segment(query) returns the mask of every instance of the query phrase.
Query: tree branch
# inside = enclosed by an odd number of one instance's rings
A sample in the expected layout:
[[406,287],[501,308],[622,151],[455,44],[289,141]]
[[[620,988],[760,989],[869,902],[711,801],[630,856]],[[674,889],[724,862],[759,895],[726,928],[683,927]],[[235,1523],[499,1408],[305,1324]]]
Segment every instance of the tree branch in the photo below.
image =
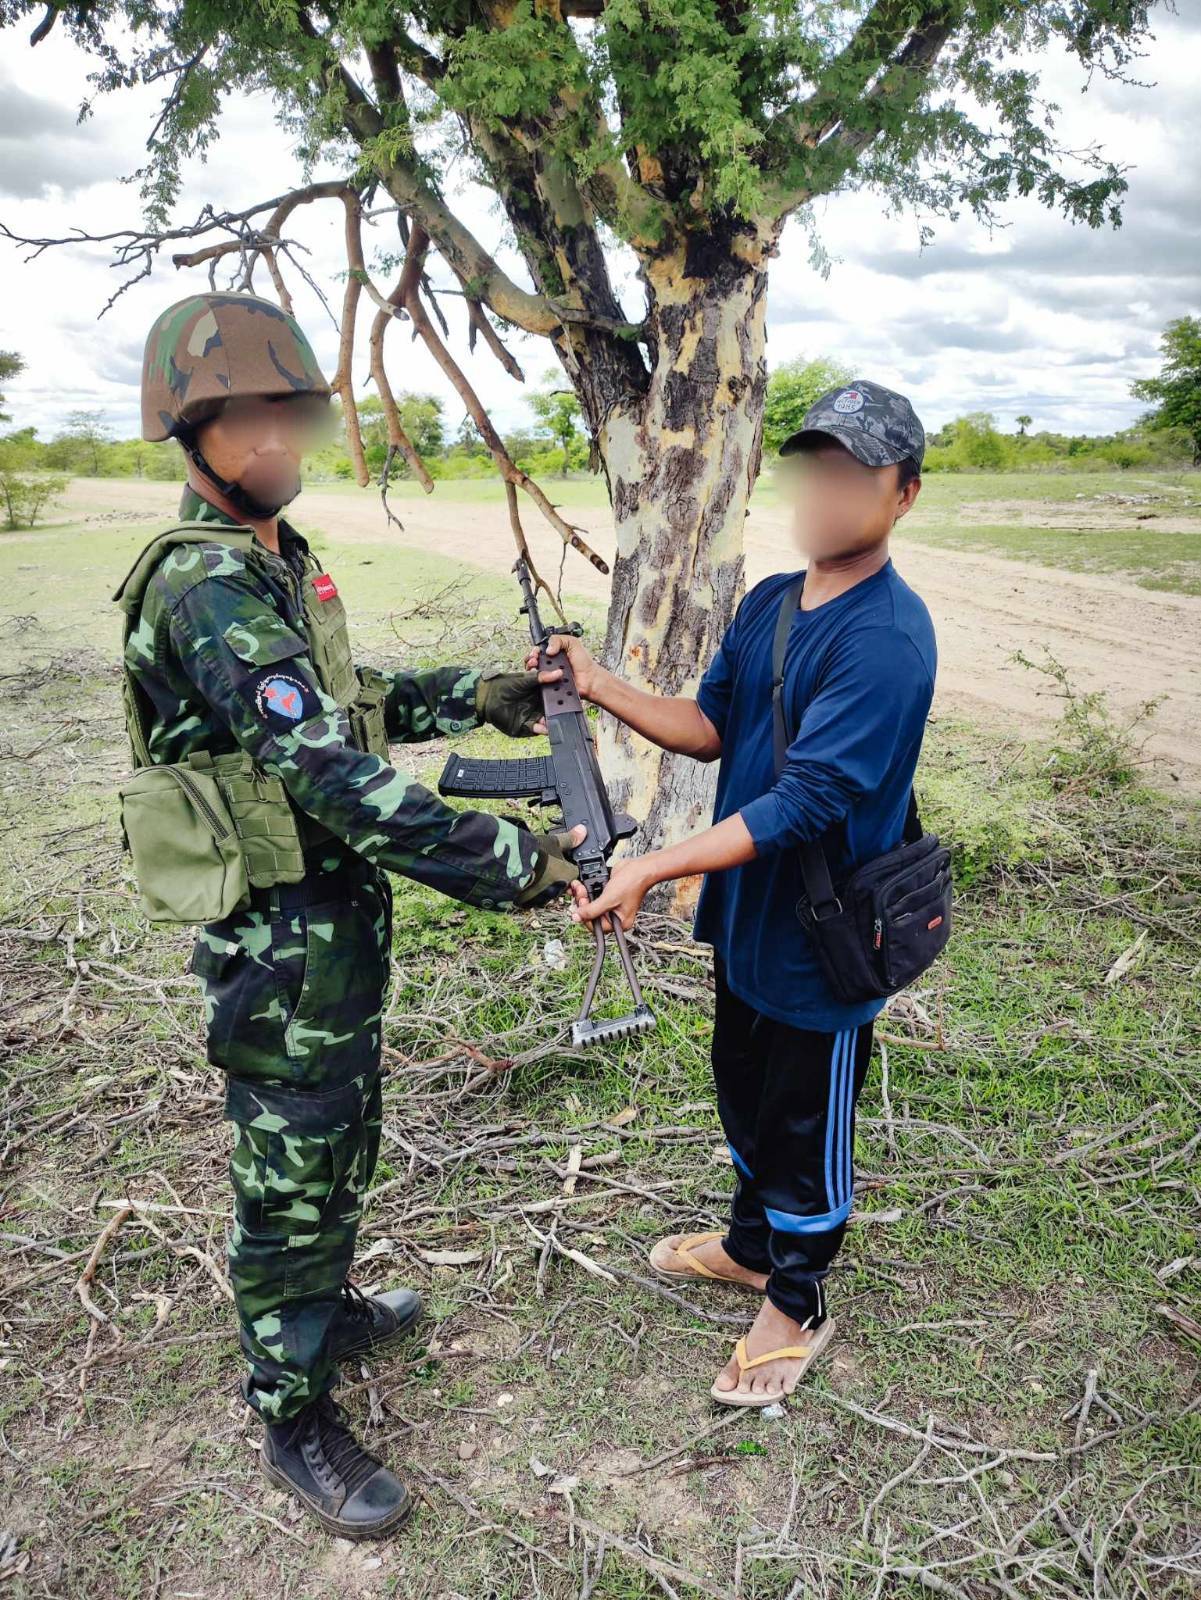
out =
[[[564,520],[536,483],[513,462],[474,390],[432,325],[421,301],[417,278],[430,240],[423,227],[419,225],[413,228],[403,281],[405,285],[403,303],[418,333],[457,391],[491,454],[499,472],[506,483],[527,493],[566,544],[580,552],[602,573],[608,573],[609,566],[584,540],[579,529]],[[409,264],[415,261],[413,275],[409,276]]]
[[[859,153],[877,137],[898,107],[912,106],[927,85],[933,64],[960,20],[956,4],[944,0],[928,8],[908,33],[905,43],[860,100],[832,115],[823,109],[820,89],[797,112],[808,112],[794,131],[794,138],[813,153],[810,175],[803,184],[770,188],[772,213],[779,217],[821,193],[831,193],[852,166]],[[904,15],[903,0],[884,0],[871,12],[877,30],[895,29]],[[847,69],[870,64],[873,76],[876,68],[869,55],[862,61],[863,49],[857,34],[838,59]]]
[[[388,431],[390,452],[398,451],[404,455],[418,480],[427,493],[434,491],[434,483],[419,454],[403,427],[383,359],[384,338],[393,320],[405,314],[402,308],[420,273],[421,260],[414,257],[410,247],[397,286],[387,298],[386,305],[379,310],[373,322],[370,338],[370,370],[383,407]],[[385,493],[391,461],[386,461],[381,476],[381,491]]]
[[[599,319],[586,312],[523,289],[506,274],[494,258],[455,215],[414,166],[392,157],[373,156],[367,151],[385,187],[406,213],[420,222],[460,278],[501,317],[528,332],[551,336],[567,323],[603,326],[608,332],[636,336],[639,328],[619,319]],[[330,69],[338,78],[347,98],[345,121],[349,132],[362,144],[371,145],[386,131],[384,121],[375,105],[340,61],[334,61]]]

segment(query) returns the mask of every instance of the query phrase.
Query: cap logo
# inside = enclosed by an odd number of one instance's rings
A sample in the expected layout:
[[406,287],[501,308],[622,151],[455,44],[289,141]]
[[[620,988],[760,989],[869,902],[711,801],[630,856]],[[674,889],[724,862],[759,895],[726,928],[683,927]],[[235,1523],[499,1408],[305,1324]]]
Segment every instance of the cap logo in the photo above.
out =
[[861,411],[865,404],[865,397],[860,391],[853,389],[848,389],[839,394],[833,401],[832,409],[838,414],[852,414]]

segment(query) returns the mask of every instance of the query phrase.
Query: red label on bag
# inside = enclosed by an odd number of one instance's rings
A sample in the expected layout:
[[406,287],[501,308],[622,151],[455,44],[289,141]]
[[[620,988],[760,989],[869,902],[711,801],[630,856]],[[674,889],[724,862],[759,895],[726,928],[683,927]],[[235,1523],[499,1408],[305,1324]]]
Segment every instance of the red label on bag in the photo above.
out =
[[928,930],[932,930],[941,924],[943,920],[942,914],[929,921],[927,925]]
[[333,580],[329,575],[324,573],[316,576],[313,580],[314,591],[318,599],[324,602],[336,597],[338,592]]

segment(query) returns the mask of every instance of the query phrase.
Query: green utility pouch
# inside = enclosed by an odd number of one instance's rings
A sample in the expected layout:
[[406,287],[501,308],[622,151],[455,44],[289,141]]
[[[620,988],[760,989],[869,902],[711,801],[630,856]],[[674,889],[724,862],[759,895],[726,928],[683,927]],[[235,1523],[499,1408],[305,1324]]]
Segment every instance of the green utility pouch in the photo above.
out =
[[390,759],[385,719],[385,702],[391,687],[391,680],[384,674],[373,668],[358,668],[359,692],[346,708],[353,740],[358,749],[379,756],[386,762]]
[[237,751],[214,757],[203,752],[192,753],[187,763],[190,770],[211,770],[225,800],[240,844],[250,886],[267,889],[277,884],[300,882],[306,871],[298,814],[289,801],[282,779],[261,769],[248,752]]
[[214,774],[183,764],[141,767],[119,789],[122,825],[138,883],[142,910],[151,922],[194,924],[213,922],[249,906],[249,885],[245,860],[232,817]]

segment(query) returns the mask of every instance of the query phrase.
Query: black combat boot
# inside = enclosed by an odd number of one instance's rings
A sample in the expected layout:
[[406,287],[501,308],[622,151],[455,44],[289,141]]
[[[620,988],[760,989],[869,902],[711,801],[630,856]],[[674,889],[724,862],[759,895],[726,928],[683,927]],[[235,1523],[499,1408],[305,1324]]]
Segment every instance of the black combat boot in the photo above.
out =
[[348,1281],[343,1286],[341,1303],[328,1331],[328,1349],[335,1362],[351,1356],[376,1354],[411,1330],[422,1316],[422,1302],[414,1291],[403,1288],[368,1297]]
[[403,1524],[413,1509],[408,1490],[384,1465],[361,1446],[347,1424],[346,1415],[328,1393],[286,1422],[267,1425],[262,1450],[262,1466],[269,1483],[295,1495],[327,1531],[349,1540],[386,1538]]

